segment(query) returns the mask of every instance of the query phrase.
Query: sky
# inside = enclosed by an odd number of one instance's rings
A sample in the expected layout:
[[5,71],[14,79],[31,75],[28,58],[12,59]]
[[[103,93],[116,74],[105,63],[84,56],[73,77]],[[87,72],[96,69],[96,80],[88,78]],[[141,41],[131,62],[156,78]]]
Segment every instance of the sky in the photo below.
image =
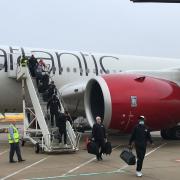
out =
[[129,0],[0,0],[0,45],[6,45],[42,48],[83,51],[105,53],[119,54],[136,55],[150,56],[169,57],[180,58],[180,25],[179,21],[180,17],[180,4],[148,3],[134,3]]

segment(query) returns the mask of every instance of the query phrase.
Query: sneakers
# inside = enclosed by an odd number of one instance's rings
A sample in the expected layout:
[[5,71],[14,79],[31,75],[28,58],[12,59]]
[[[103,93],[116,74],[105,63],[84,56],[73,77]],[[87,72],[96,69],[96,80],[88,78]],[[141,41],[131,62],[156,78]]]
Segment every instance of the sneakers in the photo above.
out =
[[142,175],[143,175],[141,171],[136,171],[136,176],[138,177],[142,177]]

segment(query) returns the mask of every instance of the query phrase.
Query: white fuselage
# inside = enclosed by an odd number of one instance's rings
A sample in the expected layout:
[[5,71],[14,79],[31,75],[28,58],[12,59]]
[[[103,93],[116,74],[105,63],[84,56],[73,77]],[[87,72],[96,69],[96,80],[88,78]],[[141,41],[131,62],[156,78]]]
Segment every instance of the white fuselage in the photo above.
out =
[[72,83],[86,83],[91,77],[107,74],[121,73],[126,71],[133,72],[138,72],[142,74],[147,74],[171,80],[177,83],[180,82],[179,76],[180,60],[178,59],[156,58],[145,57],[135,56],[115,55],[99,54],[67,51],[63,50],[51,50],[31,48],[13,47],[7,47],[2,46],[4,47],[0,47],[0,112],[4,112],[6,110],[13,112],[14,111],[22,111],[22,102],[21,87],[21,83],[16,81],[17,62],[22,54],[29,56],[33,54],[38,60],[42,58],[51,71],[50,75],[55,82],[58,89],[62,88],[65,85]]

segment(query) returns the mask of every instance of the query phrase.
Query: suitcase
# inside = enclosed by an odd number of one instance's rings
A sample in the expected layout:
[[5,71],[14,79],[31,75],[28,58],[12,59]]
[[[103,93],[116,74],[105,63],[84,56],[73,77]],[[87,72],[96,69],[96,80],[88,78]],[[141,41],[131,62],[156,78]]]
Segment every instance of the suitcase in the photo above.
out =
[[112,151],[112,149],[111,142],[106,142],[105,145],[104,150],[104,154],[107,154],[105,155],[109,154],[110,155]]
[[121,159],[125,161],[128,165],[135,165],[136,163],[136,157],[135,156],[130,149],[125,149],[121,152],[120,157]]
[[90,141],[89,143],[88,141],[87,148],[88,153],[96,155],[99,153],[99,149],[97,145],[94,141]]

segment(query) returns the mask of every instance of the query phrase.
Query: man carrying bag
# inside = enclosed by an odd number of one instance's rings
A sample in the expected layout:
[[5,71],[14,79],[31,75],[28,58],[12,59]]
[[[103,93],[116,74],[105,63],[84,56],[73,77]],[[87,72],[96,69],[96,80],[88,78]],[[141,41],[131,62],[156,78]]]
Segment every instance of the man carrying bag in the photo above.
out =
[[141,169],[142,169],[143,162],[145,155],[146,151],[147,141],[148,141],[152,144],[153,142],[151,138],[150,131],[146,128],[145,123],[145,118],[144,116],[140,116],[138,120],[140,120],[139,121],[138,125],[136,125],[133,131],[129,141],[129,147],[132,148],[132,142],[136,143],[135,144],[135,147],[137,156],[137,160],[136,175],[139,177],[143,176],[142,175]]

